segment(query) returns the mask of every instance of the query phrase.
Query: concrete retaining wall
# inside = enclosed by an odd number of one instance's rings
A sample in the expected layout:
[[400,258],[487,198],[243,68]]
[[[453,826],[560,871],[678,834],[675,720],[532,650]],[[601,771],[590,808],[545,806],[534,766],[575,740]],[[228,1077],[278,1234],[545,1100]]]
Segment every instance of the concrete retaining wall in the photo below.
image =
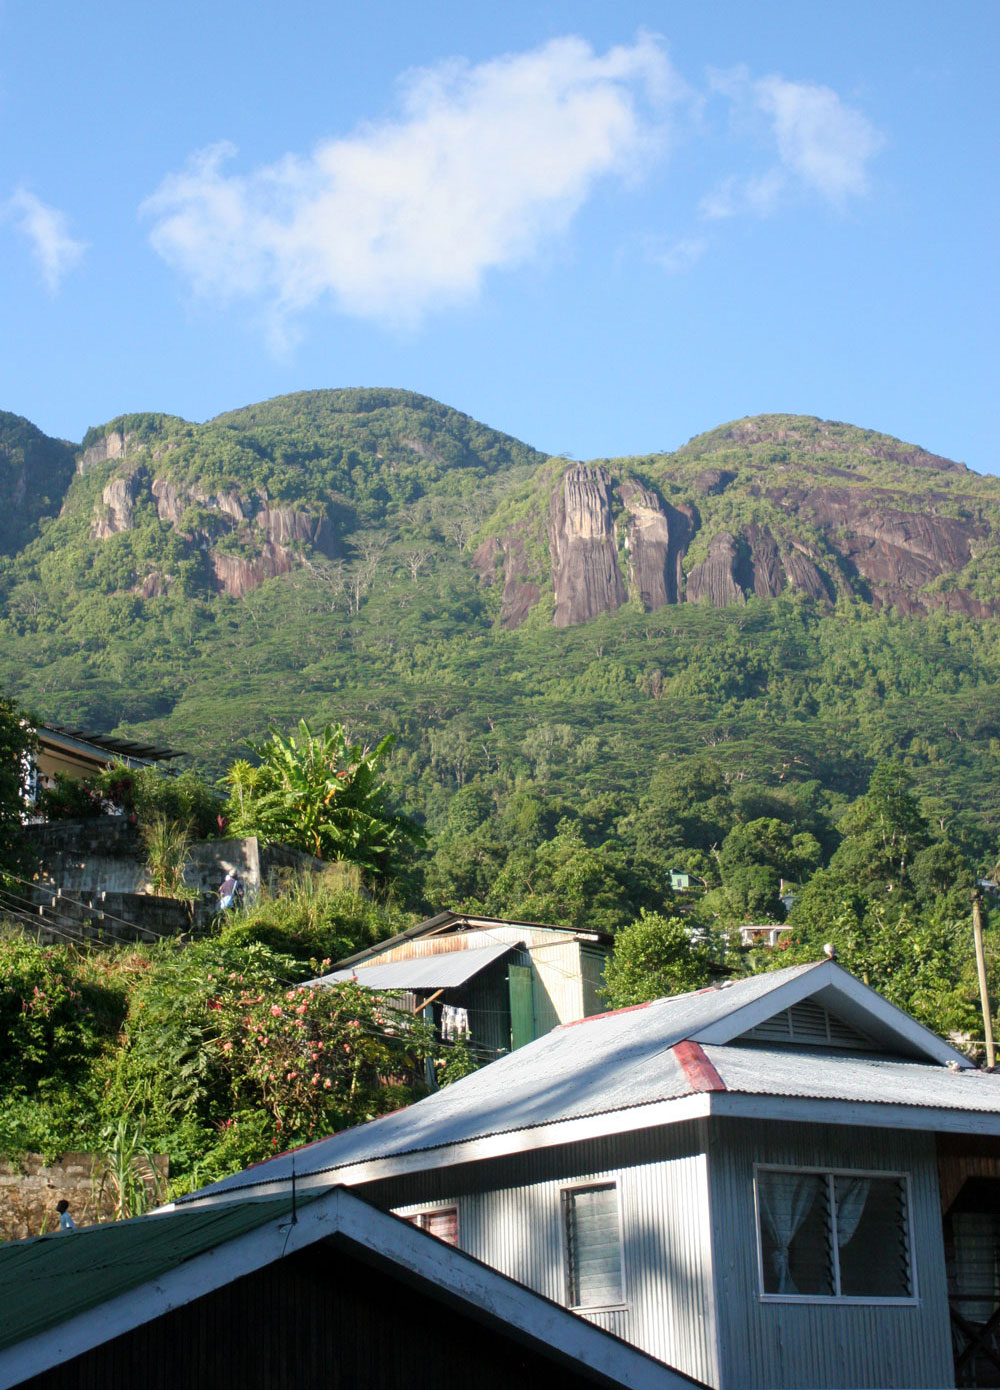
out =
[[[69,1153],[49,1165],[38,1155],[25,1155],[18,1163],[0,1162],[0,1241],[19,1239],[59,1230],[59,1216],[55,1205],[62,1199],[68,1200],[70,1213],[78,1227],[111,1218],[113,1205],[109,1195],[100,1202],[94,1200],[100,1191],[103,1170],[100,1159],[89,1153]],[[155,1156],[155,1165],[164,1188],[168,1175],[170,1160],[165,1156]]]
[[279,891],[281,873],[324,869],[320,860],[283,846],[261,846],[256,837],[195,842],[190,846],[184,880],[197,896],[191,904],[157,896],[152,892],[140,830],[126,818],[105,816],[92,820],[55,822],[27,827],[36,863],[33,903],[25,912],[32,920],[20,923],[49,945],[63,941],[125,942],[153,940],[207,926],[217,911],[217,889],[227,874],[235,872],[242,881],[246,899],[251,902],[265,886],[272,893]]

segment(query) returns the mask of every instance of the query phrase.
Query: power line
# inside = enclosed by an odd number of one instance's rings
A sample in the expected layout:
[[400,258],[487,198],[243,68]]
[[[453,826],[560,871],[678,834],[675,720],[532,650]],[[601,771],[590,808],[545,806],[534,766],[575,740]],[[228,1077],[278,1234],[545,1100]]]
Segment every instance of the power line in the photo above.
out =
[[[86,902],[76,898],[60,889],[55,891],[54,896],[84,911],[127,927],[135,931],[144,932],[155,938],[162,940],[177,940],[177,934],[163,931],[150,926],[143,926],[118,916],[102,907],[95,907],[92,902]],[[36,881],[31,881],[10,872],[6,877],[45,894],[50,891]]]

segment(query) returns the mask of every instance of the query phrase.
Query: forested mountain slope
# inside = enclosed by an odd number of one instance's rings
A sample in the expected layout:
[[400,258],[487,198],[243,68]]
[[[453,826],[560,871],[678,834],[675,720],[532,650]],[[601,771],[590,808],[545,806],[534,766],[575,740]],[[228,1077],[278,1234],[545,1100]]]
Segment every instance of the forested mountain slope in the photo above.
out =
[[394,772],[412,807],[439,824],[453,791],[481,776],[512,785],[518,777],[581,804],[645,795],[659,760],[705,753],[736,783],[813,785],[829,796],[857,795],[878,759],[897,751],[946,818],[966,816],[985,834],[1000,826],[1000,719],[995,696],[1000,660],[1000,483],[882,434],[803,417],[759,416],[703,434],[672,454],[579,463],[546,456],[433,401],[400,390],[304,391],[220,416],[201,426],[159,414],[123,416],[89,432],[75,451],[11,416],[0,416],[0,516],[0,687],[51,721],[170,741],[214,773],[274,724],[342,718],[359,738],[398,732]]

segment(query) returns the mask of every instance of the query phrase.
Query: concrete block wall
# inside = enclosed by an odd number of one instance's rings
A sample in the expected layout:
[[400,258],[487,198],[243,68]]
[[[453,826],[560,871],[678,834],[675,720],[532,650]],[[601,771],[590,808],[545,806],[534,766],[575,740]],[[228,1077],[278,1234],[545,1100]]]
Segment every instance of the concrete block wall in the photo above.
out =
[[[88,1153],[68,1153],[49,1164],[39,1155],[27,1154],[15,1162],[0,1162],[0,1241],[20,1239],[58,1231],[60,1218],[55,1206],[62,1199],[68,1200],[70,1213],[78,1227],[109,1219],[113,1211],[112,1199],[107,1193],[99,1200],[103,1170],[101,1157]],[[165,1155],[154,1158],[162,1192],[169,1175],[169,1159]]]
[[63,941],[126,942],[148,941],[208,926],[217,911],[217,889],[228,873],[238,873],[247,899],[252,901],[265,885],[270,892],[278,891],[282,872],[319,870],[325,866],[313,857],[282,846],[262,846],[256,837],[195,842],[190,846],[184,879],[197,896],[189,903],[153,895],[146,864],[146,852],[139,829],[124,817],[106,817],[83,821],[62,821],[27,827],[37,867],[31,918],[37,915],[36,934],[46,945]]

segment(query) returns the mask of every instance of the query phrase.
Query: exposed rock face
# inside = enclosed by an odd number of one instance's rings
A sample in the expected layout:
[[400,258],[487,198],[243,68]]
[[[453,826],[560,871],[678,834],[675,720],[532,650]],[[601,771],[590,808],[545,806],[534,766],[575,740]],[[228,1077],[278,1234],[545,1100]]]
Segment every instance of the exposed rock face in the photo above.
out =
[[802,590],[808,597],[818,600],[833,599],[835,593],[834,586],[830,580],[805,552],[800,543],[793,540],[785,547],[782,558],[785,572],[792,587]]
[[736,577],[740,566],[740,556],[736,540],[732,534],[724,531],[717,534],[710,540],[707,558],[692,569],[688,575],[686,597],[689,602],[707,602],[716,607],[745,602],[745,594]]
[[[267,579],[290,571],[297,562],[294,547],[305,546],[332,558],[337,552],[336,537],[328,516],[302,512],[286,507],[271,507],[265,493],[251,499],[230,491],[211,494],[158,477],[151,481],[144,467],[112,479],[106,487],[90,534],[98,540],[133,527],[136,503],[144,493],[155,502],[159,520],[178,527],[192,503],[219,515],[214,535],[239,533],[249,549],[260,553],[242,556],[211,549],[214,534],[196,527],[189,537],[194,544],[210,550],[212,570],[220,590],[239,598]],[[134,590],[147,598],[165,592],[170,581],[159,575],[150,575]],[[115,440],[114,432],[106,439]]]
[[715,469],[706,469],[697,476],[694,481],[695,487],[705,495],[721,494],[730,483],[734,481],[736,475],[732,472]]
[[212,569],[221,590],[233,597],[242,597],[260,585],[266,580],[291,571],[295,563],[293,557],[280,547],[267,542],[264,546],[262,555],[252,560],[241,556],[215,551],[211,553]]
[[787,508],[793,508],[826,532],[831,547],[845,559],[849,572],[854,571],[865,583],[876,606],[894,606],[906,613],[924,613],[931,604],[918,590],[944,573],[959,571],[971,560],[974,542],[987,536],[987,528],[974,522],[938,515],[929,510],[918,513],[901,510],[896,495],[865,489],[816,488],[807,492],[782,491],[773,495]]
[[496,581],[496,569],[504,550],[498,537],[491,536],[481,543],[472,556],[472,564],[477,574],[479,582],[485,587],[491,587]]
[[85,450],[79,458],[77,464],[77,470],[81,473],[93,465],[110,460],[122,459],[128,457],[129,447],[134,441],[134,435],[112,430]]
[[522,537],[514,533],[508,533],[503,542],[503,574],[504,586],[500,617],[501,626],[511,629],[520,626],[539,599],[540,595],[539,587],[529,579],[529,566]]
[[278,547],[284,547],[297,543],[308,545],[331,558],[336,552],[336,543],[333,530],[326,516],[303,513],[286,507],[270,508],[266,505],[254,516],[254,525],[264,531],[268,541]]
[[749,549],[749,588],[757,597],[777,597],[785,587],[785,576],[779,555],[778,547],[770,531],[751,523],[743,533]]
[[563,627],[584,621],[620,606],[626,599],[625,585],[618,565],[611,500],[611,477],[604,469],[577,465],[564,474],[562,488],[556,492],[551,504],[549,533],[556,601],[554,626]]
[[165,595],[170,589],[172,582],[172,578],[153,570],[137,587],[136,591],[142,599],[149,599]]
[[620,493],[628,514],[628,526],[626,540],[630,558],[630,584],[638,593],[644,607],[648,612],[677,602],[682,578],[682,559],[689,543],[693,528],[691,516],[662,502],[655,493],[629,478],[621,483]]
[[131,529],[134,520],[135,504],[142,493],[148,486],[148,475],[140,469],[111,480],[103,490],[101,506],[91,528],[91,538],[103,540],[115,534]]
[[520,626],[540,598],[540,588],[530,579],[530,567],[522,536],[515,530],[510,530],[503,538],[489,537],[481,544],[472,557],[472,562],[481,583],[488,588],[497,582],[498,567],[504,584],[499,619],[500,625],[510,629]]

